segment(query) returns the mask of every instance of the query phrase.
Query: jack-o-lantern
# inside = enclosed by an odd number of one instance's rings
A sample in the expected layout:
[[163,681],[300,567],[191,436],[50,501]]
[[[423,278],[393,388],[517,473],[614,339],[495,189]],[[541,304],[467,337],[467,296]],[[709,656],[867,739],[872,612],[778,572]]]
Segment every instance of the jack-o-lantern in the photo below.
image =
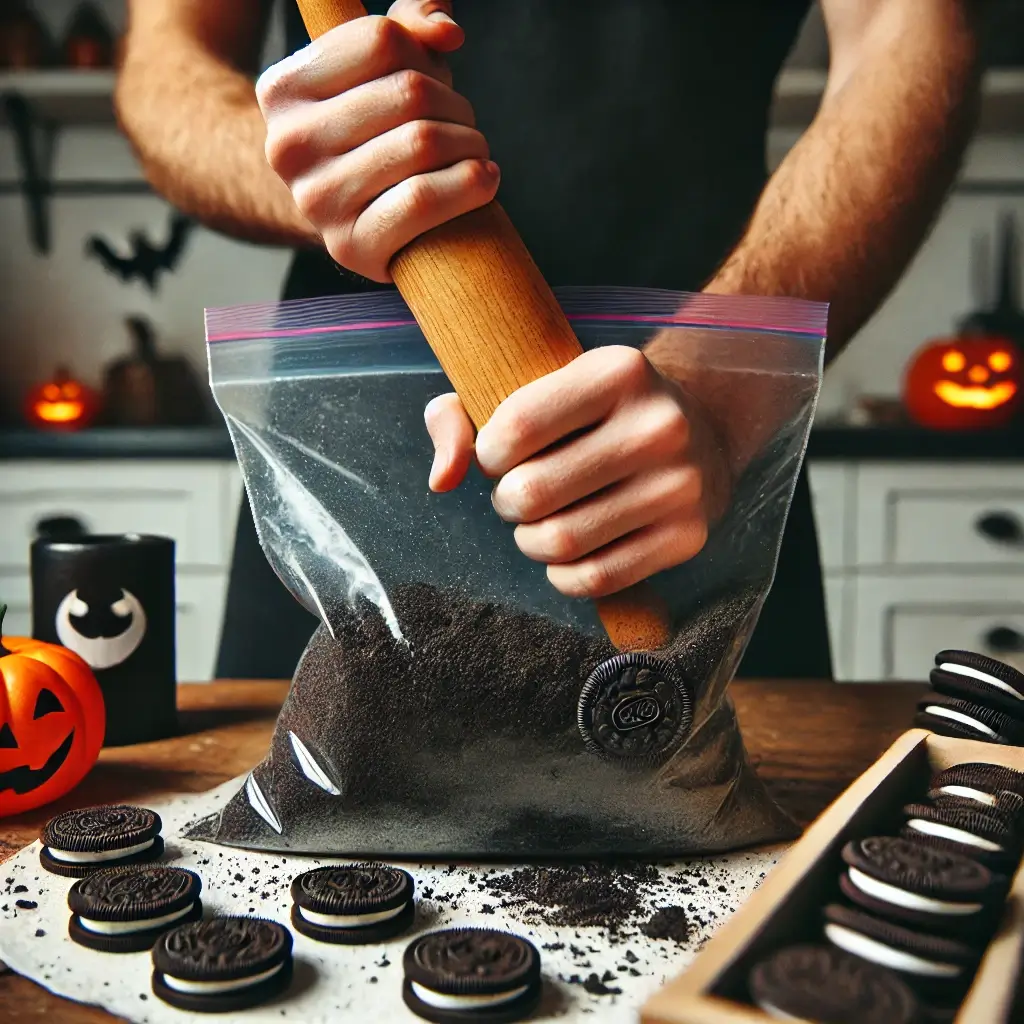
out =
[[922,426],[941,429],[972,429],[1007,426],[1017,414],[1024,399],[1024,377],[1020,352],[1010,341],[997,338],[965,336],[931,343],[920,349],[911,362],[904,379],[904,405],[911,419]]
[[100,399],[97,392],[71,377],[66,368],[60,368],[52,379],[31,390],[27,399],[25,413],[28,422],[35,426],[53,430],[78,430],[86,427],[94,420],[100,409]]
[[0,817],[18,814],[49,803],[75,787],[94,765],[102,746],[105,728],[105,710],[101,689],[85,661],[67,648],[26,638],[2,637],[2,623],[6,607],[0,604]]

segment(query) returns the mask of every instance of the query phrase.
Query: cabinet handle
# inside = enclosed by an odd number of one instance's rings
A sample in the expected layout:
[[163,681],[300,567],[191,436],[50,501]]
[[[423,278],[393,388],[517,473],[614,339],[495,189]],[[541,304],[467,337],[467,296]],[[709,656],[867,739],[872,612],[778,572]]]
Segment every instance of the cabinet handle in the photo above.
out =
[[43,518],[37,521],[35,529],[37,537],[49,539],[71,538],[81,536],[88,532],[81,520],[74,516],[55,516]]
[[1024,651],[1024,634],[1014,628],[1005,626],[995,626],[984,635],[984,641],[987,648],[998,653],[1016,653]]
[[975,527],[978,532],[989,539],[1003,544],[1015,544],[1024,541],[1024,526],[1018,516],[1011,512],[999,511],[993,511],[982,514],[976,521]]

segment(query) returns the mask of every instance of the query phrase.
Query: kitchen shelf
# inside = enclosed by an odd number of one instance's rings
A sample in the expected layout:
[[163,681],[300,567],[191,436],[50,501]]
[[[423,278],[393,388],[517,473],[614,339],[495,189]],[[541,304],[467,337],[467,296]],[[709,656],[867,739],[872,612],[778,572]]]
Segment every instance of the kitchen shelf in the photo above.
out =
[[[36,116],[44,121],[66,123],[112,123],[114,119],[113,100],[115,72],[111,70],[46,69],[35,71],[0,72],[0,95],[14,92],[30,104]],[[0,123],[6,123],[6,110],[0,105]]]
[[[979,131],[993,134],[1024,133],[1024,68],[998,68],[987,71],[983,76],[981,113]],[[786,69],[779,75],[771,116],[772,128],[800,129],[809,124],[817,110],[827,81],[827,71],[823,69]]]

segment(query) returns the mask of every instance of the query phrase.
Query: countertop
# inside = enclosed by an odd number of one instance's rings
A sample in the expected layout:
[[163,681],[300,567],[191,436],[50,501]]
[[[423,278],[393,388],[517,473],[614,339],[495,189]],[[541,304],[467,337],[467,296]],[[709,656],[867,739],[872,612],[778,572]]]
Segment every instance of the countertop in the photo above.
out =
[[[223,425],[194,428],[99,428],[73,433],[52,433],[15,429],[0,429],[0,460],[89,459],[197,459],[234,460],[235,456],[229,435]],[[1024,460],[1024,431],[938,432],[909,427],[852,427],[824,424],[812,429],[807,456],[811,460],[928,461],[1001,461]]]
[[[916,702],[927,689],[923,684],[839,684],[828,682],[736,681],[731,688],[750,758],[776,799],[804,826],[911,725]],[[0,861],[34,840],[47,817],[68,807],[122,801],[143,803],[176,793],[206,791],[255,766],[265,752],[288,684],[279,682],[220,682],[203,685],[182,685],[179,689],[181,735],[165,741],[103,751],[98,765],[73,795],[43,809],[0,822]],[[5,1024],[28,1024],[49,1019],[66,1024],[109,1024],[116,1019],[97,1008],[66,1002],[22,977],[0,973],[0,1007]]]

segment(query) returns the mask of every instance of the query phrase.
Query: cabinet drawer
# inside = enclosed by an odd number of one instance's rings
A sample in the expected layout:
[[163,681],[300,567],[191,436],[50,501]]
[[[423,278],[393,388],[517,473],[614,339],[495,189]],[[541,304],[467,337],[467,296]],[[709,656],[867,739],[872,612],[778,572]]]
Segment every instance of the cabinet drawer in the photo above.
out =
[[[214,670],[226,594],[227,576],[225,572],[212,573],[178,574],[176,580],[176,670],[178,680],[184,682],[205,682],[211,679]],[[31,636],[31,584],[28,575],[0,575],[0,596],[8,605],[4,626],[5,635]]]
[[862,566],[940,567],[945,566],[1024,567],[1024,464],[1012,463],[996,466],[951,465],[862,467],[858,475],[856,562]]
[[40,520],[66,515],[79,519],[88,533],[152,533],[175,538],[178,565],[220,567],[228,562],[234,518],[232,499],[238,492],[235,466],[224,463],[35,462],[5,464],[0,487],[0,567],[23,568],[28,564],[30,542],[35,538]]
[[914,577],[892,577],[863,574],[857,578],[855,595],[853,668],[857,680],[926,680],[936,653],[946,647],[971,649],[1019,664],[1022,652],[1013,652],[1018,632],[1024,641],[1024,573],[1010,573],[988,576],[925,575]]

